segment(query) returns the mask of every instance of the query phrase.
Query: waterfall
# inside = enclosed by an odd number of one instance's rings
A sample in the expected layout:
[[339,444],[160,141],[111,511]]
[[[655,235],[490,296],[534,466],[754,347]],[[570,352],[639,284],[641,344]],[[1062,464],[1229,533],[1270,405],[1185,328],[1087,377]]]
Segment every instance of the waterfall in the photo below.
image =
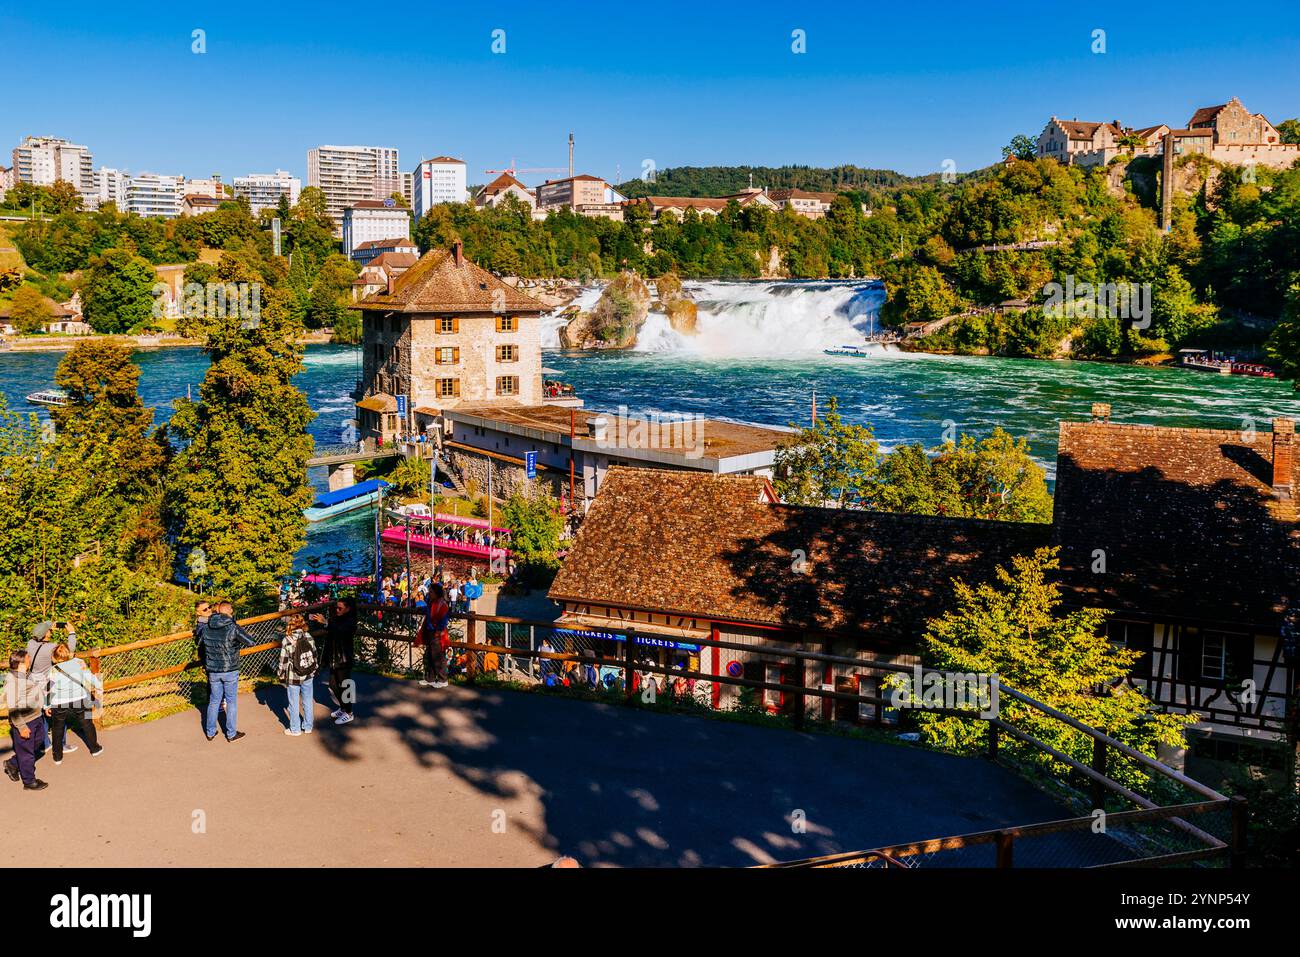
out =
[[[824,349],[854,344],[863,346],[864,336],[880,331],[878,312],[885,295],[882,283],[871,281],[731,281],[685,282],[685,289],[698,306],[697,335],[691,336],[675,332],[663,313],[651,312],[639,333],[636,351],[677,353],[706,357],[780,356],[820,353]],[[542,347],[558,348],[558,331],[565,323],[556,312],[543,317]],[[575,302],[583,310],[591,308],[599,298],[600,288],[585,289]],[[883,352],[889,347],[873,346]]]

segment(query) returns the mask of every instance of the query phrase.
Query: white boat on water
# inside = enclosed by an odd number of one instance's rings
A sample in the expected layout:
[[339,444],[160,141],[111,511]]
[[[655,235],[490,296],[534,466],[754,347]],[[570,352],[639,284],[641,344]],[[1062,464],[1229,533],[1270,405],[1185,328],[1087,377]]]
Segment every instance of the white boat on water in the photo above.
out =
[[835,356],[848,356],[862,358],[866,358],[869,354],[866,349],[860,346],[852,345],[846,345],[833,349],[827,349],[823,350],[824,354]]
[[50,407],[59,407],[68,405],[71,400],[67,393],[59,389],[48,389],[35,392],[26,396],[26,400],[32,404]]

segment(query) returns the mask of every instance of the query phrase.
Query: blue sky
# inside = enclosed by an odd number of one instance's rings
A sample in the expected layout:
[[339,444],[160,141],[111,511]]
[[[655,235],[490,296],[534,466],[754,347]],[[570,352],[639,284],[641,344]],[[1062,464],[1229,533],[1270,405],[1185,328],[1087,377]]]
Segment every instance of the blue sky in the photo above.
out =
[[[658,167],[723,164],[854,164],[918,173],[937,171],[951,158],[961,171],[989,164],[1017,131],[1036,135],[1051,114],[1143,125],[1185,122],[1195,108],[1237,97],[1275,122],[1300,114],[1300,2],[1126,4],[1103,10],[1052,0],[964,3],[729,3],[671,0],[654,4],[257,4],[27,3],[0,10],[7,88],[0,96],[0,154],[29,134],[59,135],[91,147],[98,165],[164,173],[237,175],[285,168],[305,177],[307,148],[325,143],[397,145],[407,171],[424,155],[453,154],[468,161],[470,182],[484,182],[486,168],[565,166],[567,133],[575,132],[578,170],[628,179],[649,159]],[[206,30],[207,53],[191,53],[193,30]],[[1106,53],[1092,53],[1093,30],[1105,30]],[[505,30],[505,54],[492,53],[492,32]],[[792,52],[794,30],[804,30],[806,53]]]

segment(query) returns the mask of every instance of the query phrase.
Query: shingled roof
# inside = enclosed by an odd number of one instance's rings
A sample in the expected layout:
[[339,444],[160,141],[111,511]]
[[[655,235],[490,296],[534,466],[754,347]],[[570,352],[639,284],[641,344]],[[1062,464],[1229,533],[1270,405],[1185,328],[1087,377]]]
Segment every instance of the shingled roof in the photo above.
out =
[[[751,476],[712,476],[704,473],[611,467],[549,594],[552,599],[676,613],[698,618],[795,627],[838,633],[869,631],[878,636],[903,640],[915,637],[926,621],[950,605],[954,577],[977,581],[992,577],[994,566],[1048,542],[1050,526],[791,506],[771,502],[766,480]],[[808,561],[806,574],[793,570],[800,550]]]
[[[1300,527],[1297,523],[1294,462],[1291,471],[1292,498],[1274,491],[1274,433],[1147,427],[1099,422],[1061,424],[1055,497],[1054,541],[1061,546],[1062,576],[1071,602],[1164,621],[1192,621],[1271,630],[1279,627],[1288,604],[1300,598]],[[1099,554],[1104,554],[1105,572],[1093,572]]]
[[392,293],[380,291],[350,306],[355,309],[378,310],[411,314],[449,314],[499,312],[540,314],[546,308],[543,304],[500,280],[454,250],[431,250],[395,279]]

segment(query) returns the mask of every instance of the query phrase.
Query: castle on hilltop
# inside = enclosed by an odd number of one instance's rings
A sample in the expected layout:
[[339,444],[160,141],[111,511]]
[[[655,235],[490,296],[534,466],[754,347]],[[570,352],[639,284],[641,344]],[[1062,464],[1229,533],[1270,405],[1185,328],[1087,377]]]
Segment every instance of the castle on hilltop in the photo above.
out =
[[1285,170],[1300,157],[1300,144],[1284,144],[1277,128],[1262,114],[1251,112],[1235,96],[1226,103],[1197,109],[1182,129],[1162,124],[1138,128],[1122,126],[1118,120],[1104,122],[1065,120],[1053,116],[1037,139],[1038,158],[1053,158],[1065,164],[1086,167],[1105,165],[1117,157],[1127,155],[1163,158],[1168,143],[1174,157],[1198,152],[1220,162],[1245,166],[1256,165]]

